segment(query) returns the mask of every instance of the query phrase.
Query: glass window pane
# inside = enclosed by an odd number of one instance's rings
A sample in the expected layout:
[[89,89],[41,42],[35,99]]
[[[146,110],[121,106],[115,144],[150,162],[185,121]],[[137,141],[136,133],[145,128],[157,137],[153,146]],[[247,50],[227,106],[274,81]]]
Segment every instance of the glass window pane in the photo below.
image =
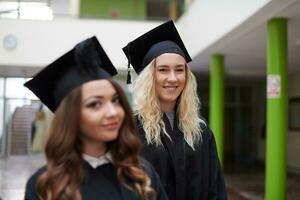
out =
[[25,98],[25,87],[23,85],[25,81],[25,79],[23,78],[7,78],[6,81],[6,91],[5,89],[6,94],[5,97],[8,98]]
[[0,158],[4,153],[4,140],[5,142],[4,133],[4,78],[0,78]]
[[0,78],[0,98],[4,98],[4,78]]
[[[34,100],[38,100],[38,99],[34,93],[32,92],[27,88],[25,88],[25,98],[27,99]],[[25,82],[29,81],[31,78],[29,78],[25,80]]]
[[4,112],[3,114],[4,110],[4,99],[2,98],[0,98],[0,158],[4,153],[4,140],[5,142],[4,133]]

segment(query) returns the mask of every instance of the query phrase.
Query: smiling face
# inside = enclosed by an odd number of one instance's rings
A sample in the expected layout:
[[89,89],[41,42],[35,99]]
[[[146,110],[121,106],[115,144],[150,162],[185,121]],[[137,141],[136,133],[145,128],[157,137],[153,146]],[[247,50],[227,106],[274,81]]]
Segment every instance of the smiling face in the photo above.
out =
[[181,56],[177,54],[173,53],[166,53],[161,55],[156,58],[155,69],[155,88],[163,111],[169,111],[175,108],[177,99],[182,92],[186,83],[186,63],[185,59]]
[[81,137],[83,142],[84,146],[95,144],[104,144],[111,141],[115,140],[118,136],[119,130],[122,124],[124,117],[125,113],[123,108],[119,101],[119,97],[116,90],[111,83],[107,80],[102,79],[88,82],[82,85],[81,91],[82,91],[80,120],[80,124],[79,124],[82,135]]

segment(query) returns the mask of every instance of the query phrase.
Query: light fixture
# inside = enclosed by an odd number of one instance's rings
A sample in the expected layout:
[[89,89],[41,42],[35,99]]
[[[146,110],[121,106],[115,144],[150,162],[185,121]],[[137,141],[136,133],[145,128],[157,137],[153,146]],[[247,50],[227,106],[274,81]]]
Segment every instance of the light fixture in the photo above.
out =
[[5,36],[3,40],[3,45],[4,49],[8,50],[12,50],[16,49],[18,43],[17,40],[16,36],[13,35],[13,34],[9,34]]

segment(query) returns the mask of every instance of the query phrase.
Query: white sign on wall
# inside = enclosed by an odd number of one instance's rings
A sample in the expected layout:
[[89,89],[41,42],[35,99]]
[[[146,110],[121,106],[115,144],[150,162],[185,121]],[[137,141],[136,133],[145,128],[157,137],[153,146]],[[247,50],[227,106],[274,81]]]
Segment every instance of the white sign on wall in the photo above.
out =
[[280,75],[276,75],[272,74],[273,75],[268,75],[267,78],[267,98],[280,98],[281,92],[281,79]]

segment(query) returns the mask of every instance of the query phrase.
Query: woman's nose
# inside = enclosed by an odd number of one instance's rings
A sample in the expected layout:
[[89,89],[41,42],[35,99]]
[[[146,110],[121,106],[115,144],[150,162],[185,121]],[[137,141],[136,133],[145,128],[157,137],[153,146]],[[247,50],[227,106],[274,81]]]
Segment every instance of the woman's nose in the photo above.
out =
[[177,80],[176,73],[172,70],[171,70],[168,76],[168,80],[171,81],[176,81]]
[[108,117],[113,117],[117,115],[117,110],[115,106],[112,102],[111,102],[107,104],[106,115]]

